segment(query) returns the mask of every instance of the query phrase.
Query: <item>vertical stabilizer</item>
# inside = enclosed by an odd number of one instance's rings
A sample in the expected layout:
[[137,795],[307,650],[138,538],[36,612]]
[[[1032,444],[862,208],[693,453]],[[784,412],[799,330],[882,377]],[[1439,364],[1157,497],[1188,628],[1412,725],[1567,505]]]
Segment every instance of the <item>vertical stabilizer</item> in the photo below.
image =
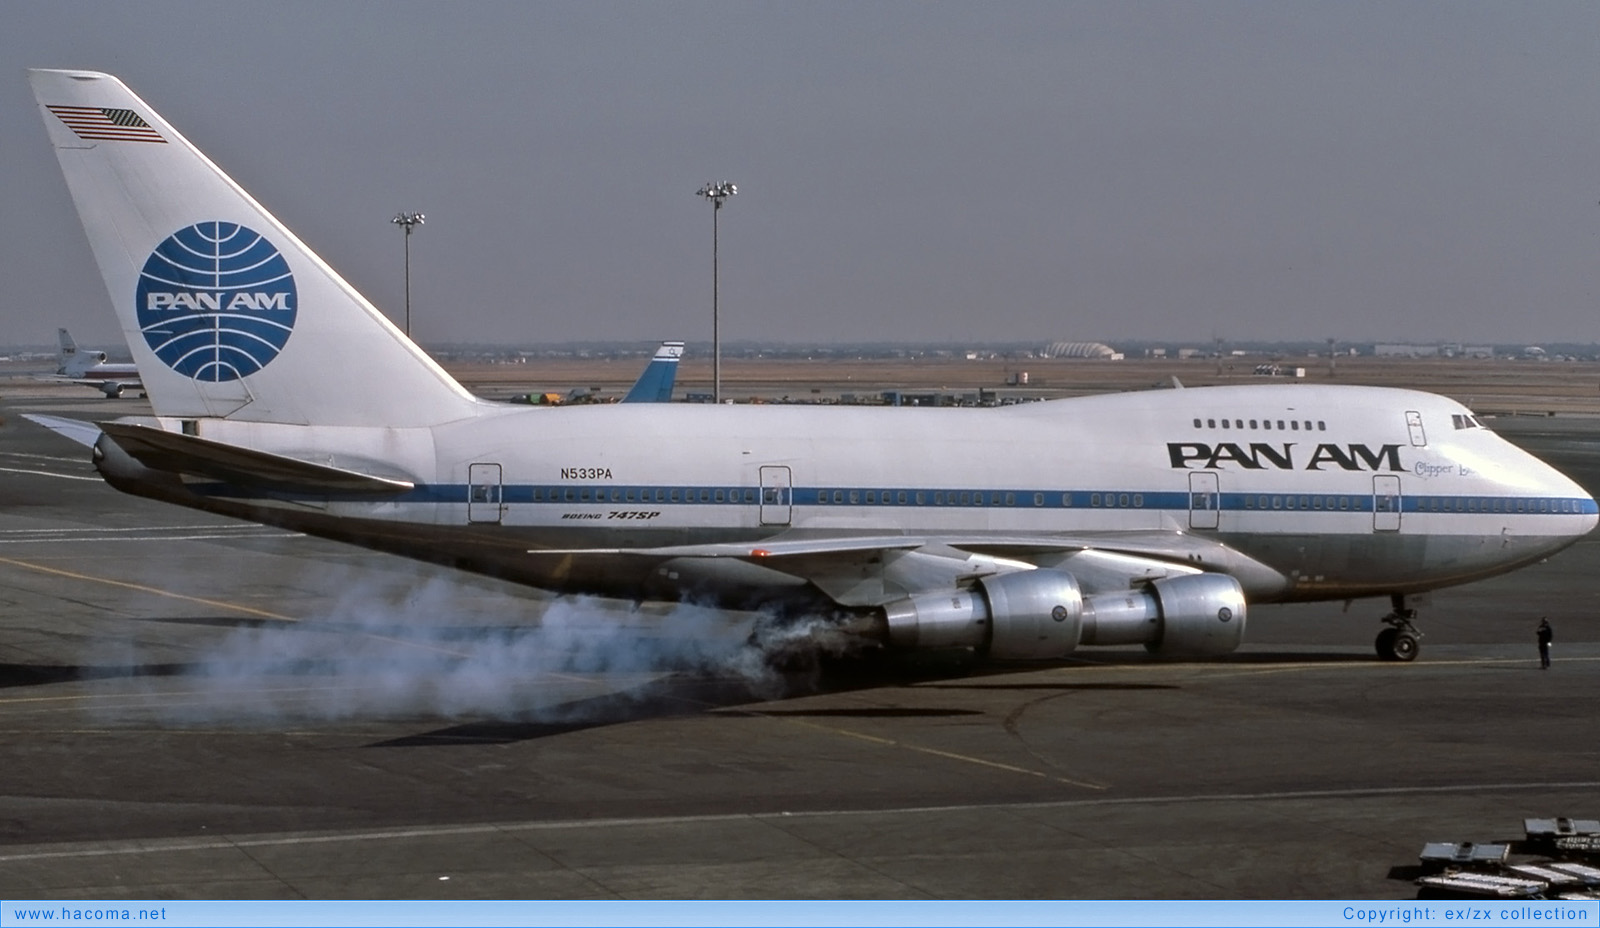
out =
[[82,371],[84,365],[79,358],[77,345],[66,327],[58,328],[58,374],[70,376],[78,376]]
[[242,421],[327,425],[428,426],[472,415],[478,403],[352,287],[119,80],[97,72],[32,70],[28,77],[129,346],[157,414],[180,417],[223,416]]
[[663,342],[646,368],[622,401],[626,403],[645,402],[670,402],[680,359],[684,350],[684,343],[680,341]]

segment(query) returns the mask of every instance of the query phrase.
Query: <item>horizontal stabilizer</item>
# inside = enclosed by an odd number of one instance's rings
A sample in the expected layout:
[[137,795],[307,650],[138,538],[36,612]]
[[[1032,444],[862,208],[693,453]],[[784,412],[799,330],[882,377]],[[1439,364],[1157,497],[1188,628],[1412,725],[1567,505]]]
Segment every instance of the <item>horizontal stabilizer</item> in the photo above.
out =
[[101,429],[95,424],[76,419],[37,414],[22,414],[24,418],[78,443],[91,448],[95,445],[101,434]]
[[150,469],[215,479],[242,486],[285,491],[309,491],[335,494],[398,495],[414,488],[413,482],[375,476],[260,451],[246,449],[197,437],[139,425],[112,422],[102,424],[101,430],[134,459]]

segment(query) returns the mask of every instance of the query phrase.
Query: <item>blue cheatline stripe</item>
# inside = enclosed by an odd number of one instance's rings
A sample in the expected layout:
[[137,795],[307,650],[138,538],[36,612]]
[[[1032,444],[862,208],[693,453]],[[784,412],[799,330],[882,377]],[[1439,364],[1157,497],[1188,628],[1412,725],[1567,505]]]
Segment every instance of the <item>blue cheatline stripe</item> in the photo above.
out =
[[[1185,491],[840,487],[793,487],[788,504],[822,509],[843,507],[963,509],[1214,510],[1237,512],[1374,512],[1376,503],[1390,499],[1369,494],[1287,493],[1247,493],[1193,494]],[[753,486],[539,485],[511,484],[500,486],[502,504],[677,506],[754,506],[761,502],[763,490]],[[1600,505],[1588,498],[1417,494],[1400,496],[1398,512],[1434,515],[1600,514]],[[461,504],[470,500],[472,484],[423,484],[401,495],[381,497],[387,502]],[[219,484],[195,490],[207,496],[247,498],[261,494]],[[285,498],[326,498],[326,494],[276,494]],[[768,498],[768,505],[784,505],[782,499]],[[352,499],[374,499],[367,495],[347,495]]]

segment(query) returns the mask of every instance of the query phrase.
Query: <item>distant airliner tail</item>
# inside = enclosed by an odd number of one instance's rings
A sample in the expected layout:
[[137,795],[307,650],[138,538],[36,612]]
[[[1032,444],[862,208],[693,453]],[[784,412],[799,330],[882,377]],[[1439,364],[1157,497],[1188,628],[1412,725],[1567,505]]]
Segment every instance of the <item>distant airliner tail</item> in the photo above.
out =
[[28,77],[129,346],[157,415],[180,417],[226,417],[243,421],[325,425],[427,426],[470,416],[480,404],[292,233],[115,77],[97,72],[32,70]]
[[663,342],[646,368],[622,402],[670,402],[680,359],[684,350],[684,343],[680,341]]

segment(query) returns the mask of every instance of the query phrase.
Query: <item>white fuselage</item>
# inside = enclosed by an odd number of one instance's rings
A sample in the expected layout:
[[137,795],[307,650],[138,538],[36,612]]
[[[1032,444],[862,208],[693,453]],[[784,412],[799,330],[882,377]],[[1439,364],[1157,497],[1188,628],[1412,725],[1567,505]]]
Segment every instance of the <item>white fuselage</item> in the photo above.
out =
[[[464,565],[531,579],[516,563],[531,549],[628,549],[807,537],[893,536],[1062,542],[1177,560],[1235,574],[1255,600],[1313,599],[1428,589],[1498,573],[1562,548],[1595,526],[1596,503],[1571,480],[1479,425],[1462,405],[1436,395],[1391,389],[1294,385],[1226,387],[1119,394],[988,409],[854,408],[794,406],[610,406],[538,409],[483,405],[480,415],[429,429],[367,429],[198,421],[200,437],[415,483],[417,489],[391,500],[254,499],[261,518],[289,523],[364,543],[369,526],[455,528]],[[633,595],[620,573],[599,587],[598,592]]]

